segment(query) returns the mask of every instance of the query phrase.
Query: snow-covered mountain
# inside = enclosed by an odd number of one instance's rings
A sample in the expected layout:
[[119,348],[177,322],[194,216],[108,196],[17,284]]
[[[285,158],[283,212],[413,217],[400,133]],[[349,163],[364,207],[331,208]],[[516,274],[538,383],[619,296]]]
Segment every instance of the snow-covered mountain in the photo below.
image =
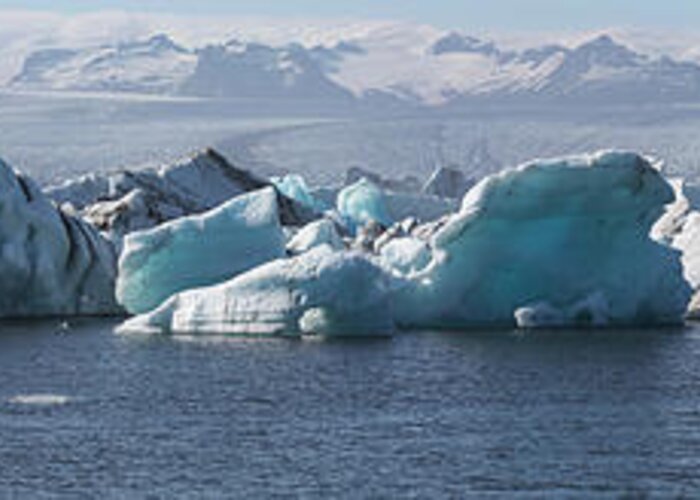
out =
[[21,72],[10,81],[10,86],[16,88],[51,90],[76,90],[157,93],[173,93],[177,92],[183,80],[194,71],[198,59],[195,53],[176,44],[166,35],[156,35],[147,40],[79,49],[43,49],[32,53],[26,58]]
[[309,50],[297,43],[278,48],[256,43],[244,43],[234,40],[223,45],[209,46],[199,51],[197,64],[192,73],[182,84],[179,90],[182,94],[213,97],[258,98],[291,98],[338,99],[351,100],[352,96],[350,92],[337,83],[329,79],[328,74],[333,71],[333,65],[342,60],[343,54],[353,50],[349,45],[331,49],[319,47]]
[[355,37],[319,45],[292,43],[279,45],[233,40],[198,48],[184,48],[163,34],[141,41],[82,48],[44,48],[28,55],[19,74],[8,83],[15,89],[125,91],[221,98],[308,99],[344,102],[363,101],[380,96],[386,101],[433,106],[471,105],[494,102],[535,104],[539,103],[620,104],[691,102],[700,101],[700,63],[638,51],[617,41],[607,34],[599,35],[572,46],[559,43],[505,49],[495,42],[453,32],[447,33],[423,26],[385,25],[360,33]]

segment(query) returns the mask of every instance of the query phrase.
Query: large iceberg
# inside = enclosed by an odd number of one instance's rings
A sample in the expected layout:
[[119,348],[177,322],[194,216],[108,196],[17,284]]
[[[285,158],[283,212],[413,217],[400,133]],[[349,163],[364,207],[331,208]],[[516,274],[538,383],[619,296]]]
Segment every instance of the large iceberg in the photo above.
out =
[[393,284],[385,272],[361,253],[335,252],[325,244],[292,259],[280,259],[264,265],[217,286],[186,291],[171,298],[154,311],[128,320],[119,330],[123,332],[140,332],[211,333],[295,336],[305,334],[349,336],[390,335],[394,328],[390,297]]
[[[379,256],[334,250],[324,244],[292,259],[281,259],[252,270],[218,286],[187,291],[174,296],[153,312],[128,321],[125,330],[161,330],[190,333],[207,332],[277,334],[319,333],[326,335],[389,332],[394,325],[405,328],[539,327],[675,324],[681,321],[693,290],[684,278],[679,251],[650,238],[651,228],[674,198],[673,189],[647,159],[633,153],[603,152],[590,155],[534,162],[486,178],[465,195],[460,211],[402,237],[390,238],[379,246]],[[375,214],[372,202],[366,203],[366,186],[359,186],[360,195],[351,194],[353,214]]]
[[672,188],[646,159],[633,153],[603,152],[591,155],[530,163],[484,179],[465,196],[461,209],[432,238],[432,262],[414,278],[414,286],[402,290],[396,300],[397,321],[404,326],[456,328],[483,326],[516,326],[629,325],[675,323],[681,321],[692,290],[684,279],[679,252],[649,238],[651,227],[674,197]]
[[222,282],[238,274],[268,261],[284,256],[285,252],[284,234],[279,223],[277,196],[273,188],[270,187],[237,197],[208,212],[175,220],[148,230],[132,233],[126,237],[119,263],[119,274],[117,284],[117,299],[130,313],[141,313],[154,309],[173,294],[188,289]]
[[[75,180],[47,188],[47,195],[58,203],[72,206],[87,220],[117,241],[130,232],[150,228],[171,220],[204,212],[213,208],[236,196],[271,186],[271,182],[234,166],[213,149],[208,149],[183,160],[154,169],[127,170],[105,174],[90,174]],[[279,215],[283,225],[301,226],[317,218],[313,210],[278,192]]]
[[114,297],[114,284],[116,276],[116,255],[110,243],[101,237],[98,231],[79,219],[56,208],[32,181],[16,172],[0,159],[0,277],[0,317],[24,317],[78,315],[103,315],[114,314],[120,311]]

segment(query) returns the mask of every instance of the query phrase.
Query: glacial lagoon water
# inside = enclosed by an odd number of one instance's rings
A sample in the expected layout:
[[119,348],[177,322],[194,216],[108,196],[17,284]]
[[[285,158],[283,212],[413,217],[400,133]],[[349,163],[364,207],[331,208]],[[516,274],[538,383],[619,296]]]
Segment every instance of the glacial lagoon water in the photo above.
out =
[[468,332],[416,332],[374,340],[291,340],[287,339],[134,337],[114,335],[115,321],[89,320],[75,322],[5,323],[0,326],[0,498],[244,498],[297,497],[316,498],[611,497],[697,497],[700,493],[700,327],[644,331]]

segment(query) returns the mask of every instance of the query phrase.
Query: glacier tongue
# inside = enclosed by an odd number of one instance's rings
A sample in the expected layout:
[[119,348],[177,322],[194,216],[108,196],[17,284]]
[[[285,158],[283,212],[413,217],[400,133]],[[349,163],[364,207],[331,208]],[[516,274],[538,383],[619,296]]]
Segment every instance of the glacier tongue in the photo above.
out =
[[31,180],[15,172],[0,159],[0,277],[0,317],[32,317],[66,315],[107,315],[121,312],[114,298],[114,282],[116,278],[116,256],[113,248],[93,227],[55,207]]
[[216,284],[263,263],[284,256],[284,236],[279,221],[276,190],[269,187],[236,198],[206,213],[177,219],[148,230],[132,233],[126,237],[119,263],[119,275],[117,283],[117,296],[119,301],[130,313],[141,313],[151,310],[175,293],[191,288]]

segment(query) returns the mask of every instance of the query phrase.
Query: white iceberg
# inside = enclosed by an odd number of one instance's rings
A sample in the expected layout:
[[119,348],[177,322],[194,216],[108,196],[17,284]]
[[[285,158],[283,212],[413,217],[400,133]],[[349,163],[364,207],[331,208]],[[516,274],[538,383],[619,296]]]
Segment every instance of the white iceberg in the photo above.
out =
[[691,211],[686,214],[685,219],[679,231],[674,236],[672,240],[673,246],[682,252],[682,259],[685,276],[688,281],[694,290],[694,296],[688,308],[688,317],[692,319],[700,319],[700,212],[696,211]]
[[432,255],[429,245],[425,242],[417,238],[411,237],[402,237],[392,239],[380,248],[380,261],[384,268],[393,270],[400,275],[411,276],[420,271],[426,268],[431,261]]
[[[271,182],[234,166],[213,149],[207,149],[188,158],[153,169],[148,168],[95,175],[91,174],[47,189],[47,195],[58,203],[72,206],[87,220],[106,233],[117,243],[128,233],[149,228],[180,217],[198,214],[216,207],[234,197],[270,186]],[[283,225],[300,226],[316,219],[315,211],[278,192],[279,215]]]
[[120,332],[168,332],[194,334],[203,333],[294,336],[308,334],[349,336],[390,335],[394,328],[390,297],[393,283],[385,272],[361,254],[335,251],[324,245],[291,259],[280,259],[259,267],[217,286],[186,291],[171,298],[153,312],[132,318],[120,327]]
[[656,169],[644,158],[632,153],[604,152],[591,155],[530,163],[484,179],[465,196],[461,209],[432,238],[432,261],[425,270],[414,277],[415,285],[402,291],[396,301],[397,321],[405,327],[458,327],[536,325],[541,317],[543,325],[627,325],[677,323],[682,319],[691,291],[683,276],[679,252],[649,238],[652,225],[663,214],[665,205],[673,201],[673,190]]
[[687,316],[692,319],[700,319],[700,213],[698,209],[698,187],[688,185],[680,179],[670,180],[675,192],[676,198],[674,203],[668,206],[664,215],[654,226],[652,230],[652,237],[658,241],[671,245],[682,253],[682,261],[685,277],[694,290],[694,296],[688,308]]
[[173,294],[187,289],[219,283],[261,264],[284,255],[284,234],[280,225],[276,191],[270,187],[237,197],[208,212],[175,220],[145,231],[131,233],[126,237],[119,263],[119,274],[117,282],[117,299],[130,313],[141,313],[154,309]]
[[292,238],[287,245],[287,251],[294,255],[300,254],[322,245],[327,245],[336,250],[341,250],[345,248],[343,240],[339,233],[335,222],[326,218],[322,218],[305,226],[296,234]]
[[31,180],[15,172],[0,159],[0,277],[0,317],[28,317],[70,315],[107,315],[121,312],[114,298],[114,284],[116,276],[116,257],[113,247],[92,226],[58,209]]

